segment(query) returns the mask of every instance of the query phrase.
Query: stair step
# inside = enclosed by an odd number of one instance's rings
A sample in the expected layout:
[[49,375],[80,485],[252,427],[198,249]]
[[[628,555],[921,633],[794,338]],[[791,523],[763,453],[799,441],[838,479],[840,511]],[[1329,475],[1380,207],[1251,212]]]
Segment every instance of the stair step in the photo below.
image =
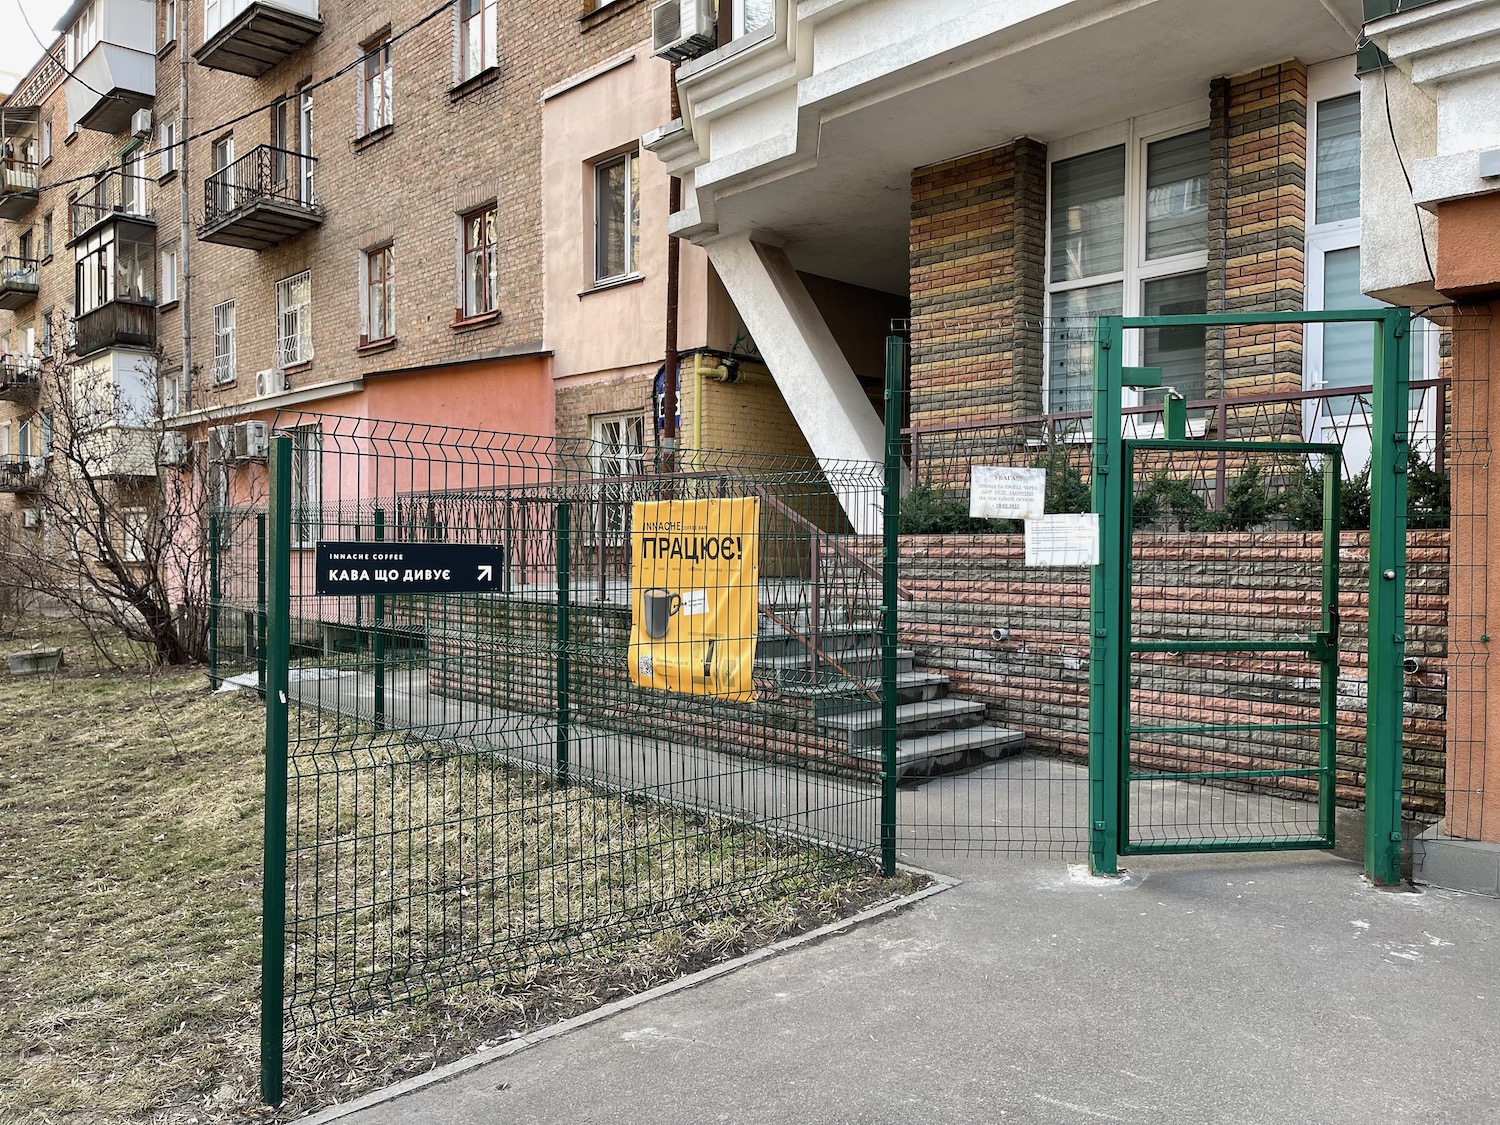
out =
[[[879,675],[881,653],[879,648],[866,646],[862,648],[824,651],[845,671],[852,675]],[[765,653],[762,645],[758,644],[755,665],[757,671],[785,673],[808,669],[809,656],[805,648],[794,652]],[[904,673],[912,671],[915,653],[912,649],[901,648],[897,650],[898,671]],[[819,660],[820,677],[838,676],[838,671],[825,660]]]
[[[973,726],[983,721],[985,708],[981,703],[957,698],[945,698],[899,705],[896,711],[897,729],[901,737],[909,737]],[[882,713],[878,705],[852,712],[829,716],[821,721],[827,726],[847,733],[851,750],[858,751],[861,747],[878,746],[881,738]]]
[[[900,740],[897,745],[897,777],[922,776],[969,762],[999,759],[1020,750],[1024,741],[1024,732],[987,724],[957,730],[943,731]],[[880,759],[880,749],[876,747],[857,750],[860,756],[875,761]]]
[[[882,684],[879,676],[854,681],[830,679],[816,686],[782,682],[781,687],[785,695],[814,698],[814,713],[820,718],[824,718],[870,708],[871,703],[868,692],[879,692]],[[898,704],[905,704],[936,700],[944,695],[950,682],[946,675],[922,671],[898,673],[896,680]]]

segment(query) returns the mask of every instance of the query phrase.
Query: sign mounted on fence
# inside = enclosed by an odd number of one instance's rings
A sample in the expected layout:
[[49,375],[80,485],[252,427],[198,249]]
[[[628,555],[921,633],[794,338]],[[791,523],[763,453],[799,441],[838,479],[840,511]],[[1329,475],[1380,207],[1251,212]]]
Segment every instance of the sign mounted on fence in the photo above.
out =
[[631,567],[632,625],[628,653],[629,673],[636,686],[747,702],[754,700],[753,669],[758,623],[759,499],[741,499],[636,502],[632,510]]
[[1039,468],[1020,468],[973,465],[971,469],[970,518],[1034,519],[1043,516],[1046,491],[1046,470]]
[[1100,562],[1100,530],[1099,517],[1095,514],[1057,514],[1029,520],[1025,523],[1025,565],[1029,567],[1046,566],[1097,566]]
[[362,541],[320,541],[316,546],[315,593],[326,596],[473,593],[500,593],[506,588],[505,547],[498,545]]

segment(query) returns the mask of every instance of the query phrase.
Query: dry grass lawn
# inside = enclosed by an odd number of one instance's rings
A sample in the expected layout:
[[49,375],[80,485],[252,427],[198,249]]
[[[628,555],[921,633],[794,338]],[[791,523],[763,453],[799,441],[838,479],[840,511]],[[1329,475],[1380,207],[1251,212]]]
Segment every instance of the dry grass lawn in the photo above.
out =
[[253,694],[209,695],[202,672],[97,671],[84,647],[73,647],[63,674],[22,678],[0,674],[0,943],[0,1120],[9,1123],[169,1123],[286,1120],[466,1054],[480,1044],[547,1023],[837,917],[910,887],[908,881],[884,881],[851,867],[835,878],[808,878],[786,895],[706,922],[681,917],[670,928],[562,959],[531,965],[503,980],[458,989],[415,1006],[396,1006],[343,1020],[297,1042],[287,1061],[287,1102],[275,1113],[257,1105],[262,715]]

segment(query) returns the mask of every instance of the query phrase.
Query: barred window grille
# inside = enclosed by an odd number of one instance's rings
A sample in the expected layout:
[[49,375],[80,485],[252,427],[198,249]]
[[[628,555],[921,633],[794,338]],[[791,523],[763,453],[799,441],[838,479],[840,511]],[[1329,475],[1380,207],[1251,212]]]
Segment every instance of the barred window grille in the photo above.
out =
[[309,361],[313,358],[310,271],[305,271],[277,283],[278,365],[284,368]]
[[236,372],[236,346],[235,303],[232,299],[213,307],[214,350],[213,355],[213,376],[216,383],[226,383],[234,380]]

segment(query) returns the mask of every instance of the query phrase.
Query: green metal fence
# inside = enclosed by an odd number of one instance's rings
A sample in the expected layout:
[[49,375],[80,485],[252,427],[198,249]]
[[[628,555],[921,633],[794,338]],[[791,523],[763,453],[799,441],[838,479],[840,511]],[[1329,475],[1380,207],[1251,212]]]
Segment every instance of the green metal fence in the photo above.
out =
[[[480,980],[506,981],[549,959],[716,913],[867,865],[894,869],[881,706],[883,660],[881,559],[854,547],[880,517],[884,467],[684,452],[670,460],[629,459],[587,444],[307,414],[278,419],[268,465],[236,465],[232,485],[269,471],[269,511],[217,512],[218,677],[265,657],[267,768],[263,1096],[278,1102],[285,1044],[356,1014]],[[753,503],[754,526],[709,526],[687,549],[716,552],[732,532],[758,539],[757,572],[728,596],[749,600],[751,634],[705,643],[692,625],[714,592],[651,590],[656,625],[678,630],[657,661],[685,654],[679,691],[661,691],[632,682],[650,654],[632,647],[632,566],[642,567],[637,505],[668,503],[673,514],[701,501],[710,521],[734,502]],[[404,551],[430,559],[482,547],[502,560],[485,591],[336,595],[316,568],[320,542],[394,561]],[[735,674],[754,702],[711,693],[713,679]],[[247,651],[265,589],[265,644]]]

